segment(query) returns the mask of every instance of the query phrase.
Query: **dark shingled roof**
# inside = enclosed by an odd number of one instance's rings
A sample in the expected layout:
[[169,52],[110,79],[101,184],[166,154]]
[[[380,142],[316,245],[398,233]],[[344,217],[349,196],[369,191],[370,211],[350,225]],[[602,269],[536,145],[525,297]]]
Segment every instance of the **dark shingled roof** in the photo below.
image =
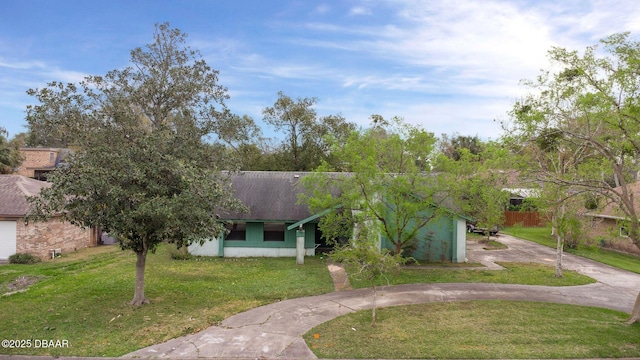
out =
[[0,217],[14,217],[18,218],[26,215],[30,208],[26,198],[30,196],[38,195],[42,188],[51,186],[45,182],[32,179],[18,175],[0,175]]
[[249,208],[249,212],[225,214],[221,218],[232,220],[255,220],[278,221],[299,221],[312,215],[305,204],[298,204],[298,194],[304,192],[300,179],[309,173],[302,172],[280,172],[258,171],[247,171],[231,174],[232,185],[237,198]]

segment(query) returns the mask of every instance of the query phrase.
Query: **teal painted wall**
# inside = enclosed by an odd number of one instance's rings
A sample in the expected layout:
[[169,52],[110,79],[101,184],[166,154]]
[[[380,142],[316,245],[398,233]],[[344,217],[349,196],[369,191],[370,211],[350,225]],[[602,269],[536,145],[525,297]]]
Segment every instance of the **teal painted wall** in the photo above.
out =
[[[451,261],[453,257],[453,252],[455,247],[456,233],[454,226],[456,220],[454,216],[448,215],[439,215],[433,219],[424,227],[417,232],[415,250],[407,255],[412,257],[419,261]],[[394,249],[393,243],[388,238],[383,236],[383,241],[382,246],[390,250]]]
[[[284,241],[264,241],[264,222],[259,222],[246,222],[246,238],[244,241],[232,240],[224,240],[224,247],[245,247],[280,248],[296,248],[296,233],[297,229],[287,230],[285,228],[285,234]],[[308,223],[304,225],[305,235],[305,248],[315,248],[315,223]],[[285,227],[294,223],[295,222],[285,222]]]

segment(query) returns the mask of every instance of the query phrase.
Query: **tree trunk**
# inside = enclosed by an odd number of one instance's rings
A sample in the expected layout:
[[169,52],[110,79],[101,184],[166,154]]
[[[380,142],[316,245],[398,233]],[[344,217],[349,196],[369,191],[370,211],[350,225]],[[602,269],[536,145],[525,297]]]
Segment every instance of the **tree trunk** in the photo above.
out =
[[149,304],[149,300],[145,297],[144,290],[145,282],[144,284],[145,269],[147,250],[146,246],[141,252],[136,251],[137,260],[136,263],[136,276],[134,297],[130,304],[135,306],[139,306],[145,304]]
[[637,297],[634,305],[632,311],[630,319],[626,322],[629,324],[638,323],[640,323],[640,292]]
[[563,277],[563,266],[562,262],[563,248],[563,242],[564,244],[563,237],[559,234],[558,233],[557,239],[556,260],[556,262],[555,277],[559,278]]
[[[632,310],[631,316],[627,323],[629,324],[636,323],[640,323],[640,292],[639,292]],[[629,235],[635,245],[640,249],[640,241],[638,241],[640,231],[639,230],[639,226],[638,221],[631,221],[629,232],[630,231]]]
[[371,326],[374,327],[376,326],[376,298],[377,292],[376,288],[375,283],[372,282],[373,297],[372,316],[372,321]]
[[395,254],[402,254],[403,248],[403,243],[399,239],[395,244]]
[[554,220],[558,221],[558,216],[563,222],[565,226],[560,226],[561,228],[560,230],[556,229],[557,238],[556,261],[555,277],[559,278],[563,277],[562,260],[564,240],[567,233],[568,232],[565,218],[566,216],[565,205],[563,203],[560,209],[561,213],[559,216],[557,213]]

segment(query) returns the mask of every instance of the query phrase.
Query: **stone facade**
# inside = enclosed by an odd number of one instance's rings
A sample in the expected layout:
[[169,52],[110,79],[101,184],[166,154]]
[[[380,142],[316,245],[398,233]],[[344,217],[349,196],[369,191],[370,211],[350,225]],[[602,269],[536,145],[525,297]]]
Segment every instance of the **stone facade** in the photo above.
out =
[[38,257],[43,260],[52,258],[52,250],[59,249],[62,254],[71,252],[83,248],[92,247],[97,245],[97,240],[96,231],[92,229],[82,229],[67,222],[55,219],[45,222],[30,222],[26,224],[18,219],[16,229],[16,253],[28,253]]

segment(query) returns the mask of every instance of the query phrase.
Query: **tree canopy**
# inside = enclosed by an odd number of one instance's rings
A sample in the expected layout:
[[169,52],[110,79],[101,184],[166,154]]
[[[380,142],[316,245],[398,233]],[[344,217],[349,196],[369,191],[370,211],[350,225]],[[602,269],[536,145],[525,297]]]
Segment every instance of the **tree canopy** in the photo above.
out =
[[344,141],[355,128],[355,124],[347,122],[345,118],[340,115],[330,115],[318,118],[317,114],[313,107],[319,99],[309,97],[293,99],[280,91],[278,94],[278,98],[272,107],[263,108],[264,121],[285,136],[278,152],[274,154],[269,170],[282,170],[309,171],[318,167],[323,161],[332,163],[332,158],[329,145],[331,141]]
[[232,195],[230,185],[221,169],[226,167],[226,158],[218,156],[203,140],[224,121],[228,121],[230,115],[224,104],[226,89],[218,84],[217,72],[209,67],[197,51],[185,46],[186,34],[164,23],[156,25],[152,43],[143,48],[136,48],[131,53],[131,66],[109,72],[103,76],[88,76],[80,85],[52,83],[47,88],[30,90],[40,104],[28,107],[28,118],[31,128],[56,129],[66,134],[78,150],[69,160],[67,166],[53,172],[49,178],[53,185],[33,199],[37,216],[45,217],[60,213],[71,222],[86,227],[96,226],[118,238],[121,248],[133,250],[137,255],[135,293],[131,304],[140,305],[149,302],[144,293],[144,272],[147,253],[164,241],[175,243],[179,247],[195,241],[203,241],[222,231],[223,227],[216,218],[216,214],[242,208]]
[[[518,144],[532,156],[531,177],[550,189],[560,189],[562,196],[558,197],[558,206],[571,197],[585,195],[606,199],[619,210],[619,214],[627,220],[629,237],[640,248],[640,227],[638,209],[631,186],[639,169],[640,140],[640,43],[630,38],[628,34],[616,34],[603,39],[598,45],[590,46],[582,52],[556,47],[548,51],[552,66],[543,72],[534,80],[524,82],[531,90],[531,94],[516,103],[511,111],[511,122],[506,124],[508,140]],[[640,295],[633,311],[631,321],[640,321]]]
[[[306,200],[313,211],[336,210],[322,219],[320,225],[325,236],[336,238],[347,236],[348,229],[341,224],[351,224],[356,213],[359,222],[369,222],[393,244],[392,253],[407,255],[417,242],[417,233],[431,221],[440,215],[440,205],[447,197],[442,191],[444,187],[436,173],[429,173],[429,157],[435,145],[435,135],[420,128],[405,123],[397,117],[392,123],[375,123],[371,128],[352,132],[345,142],[333,143],[332,152],[336,160],[336,168],[325,162],[313,175],[305,178],[305,186],[313,191]],[[349,176],[332,176],[331,171],[349,172]]]
[[6,130],[0,127],[0,174],[11,174],[16,167],[21,163],[21,157],[19,151],[20,143],[21,139],[17,137],[11,140],[7,139],[8,134]]

